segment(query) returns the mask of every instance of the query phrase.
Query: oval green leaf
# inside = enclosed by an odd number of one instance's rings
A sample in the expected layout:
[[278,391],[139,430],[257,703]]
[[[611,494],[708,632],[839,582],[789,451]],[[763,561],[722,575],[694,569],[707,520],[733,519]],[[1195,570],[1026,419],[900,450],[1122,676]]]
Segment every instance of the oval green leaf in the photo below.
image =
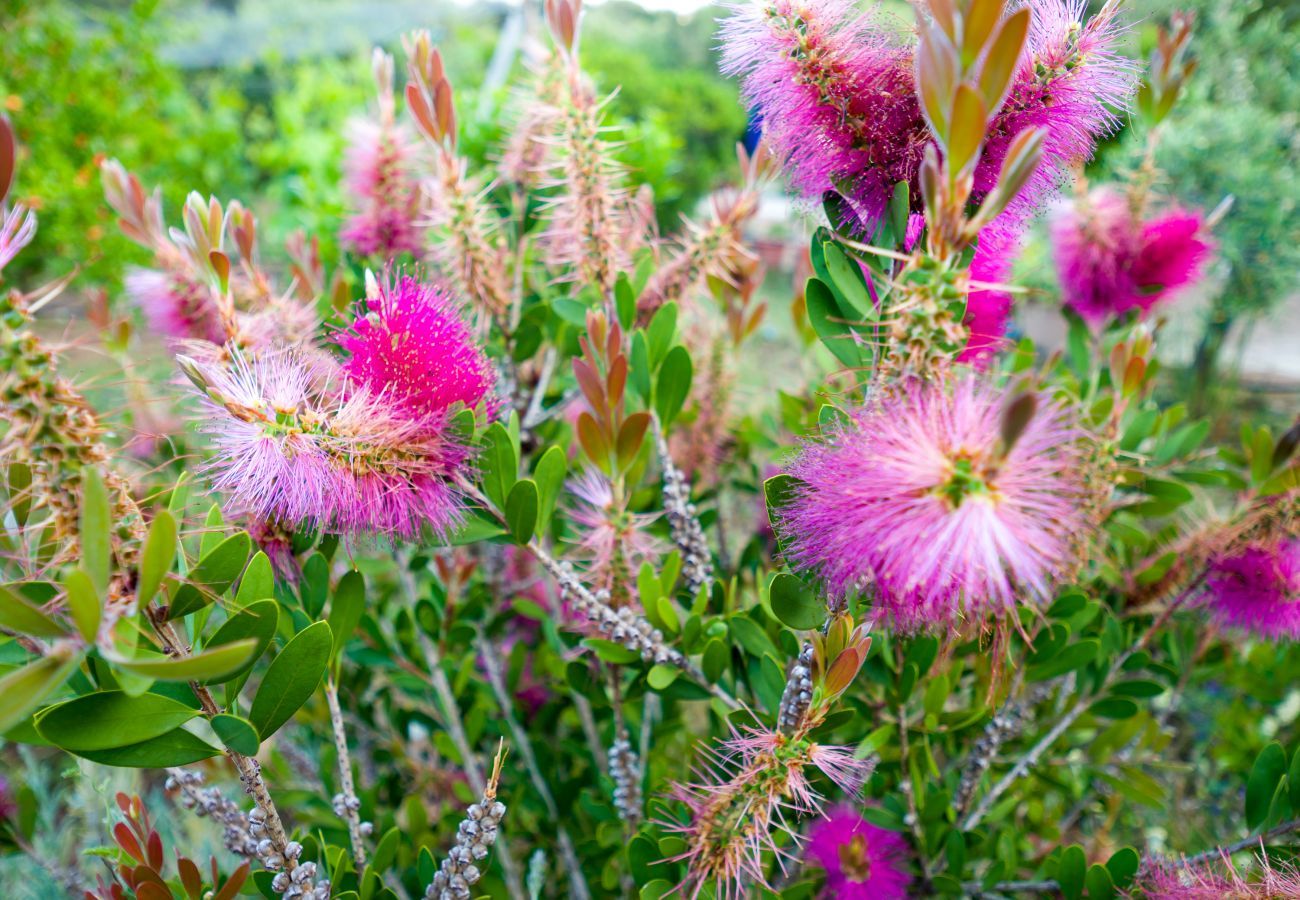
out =
[[74,751],[76,755],[103,765],[134,768],[161,768],[186,765],[218,755],[221,751],[191,733],[179,727],[164,734],[139,742],[118,747],[91,751]]
[[230,680],[252,666],[271,644],[278,628],[279,604],[274,600],[263,600],[251,604],[227,620],[207,642],[207,648],[213,648],[250,638],[255,640],[255,648],[248,661],[240,668],[226,675],[202,680],[206,683],[218,683]]
[[175,561],[178,531],[176,521],[172,513],[166,510],[160,510],[155,515],[150,527],[141,556],[137,594],[138,603],[142,607],[152,599]]
[[102,610],[99,595],[89,575],[83,570],[79,568],[69,573],[65,581],[65,591],[69,610],[82,636],[87,643],[93,644],[96,640],[101,619]]
[[198,715],[198,711],[177,701],[158,694],[148,693],[133,698],[122,691],[104,691],[78,697],[51,708],[38,717],[36,727],[41,736],[63,749],[74,752],[112,749],[151,739],[167,733]]
[[1283,776],[1287,770],[1287,762],[1285,752],[1279,743],[1273,742],[1264,748],[1256,758],[1247,782],[1245,807],[1246,823],[1249,828],[1254,829],[1263,823],[1267,817],[1275,794]]
[[233,676],[254,662],[258,649],[258,641],[251,637],[216,646],[211,646],[199,653],[184,657],[163,657],[111,660],[115,666],[138,675],[164,681],[216,681]]
[[327,621],[332,631],[333,639],[331,658],[337,657],[359,623],[365,608],[365,586],[364,579],[360,572],[351,571],[344,574],[335,589]]
[[314,693],[327,668],[333,645],[333,635],[327,622],[318,622],[309,626],[294,637],[274,659],[259,687],[250,710],[249,719],[263,740],[275,733]]
[[79,654],[65,659],[49,656],[41,658],[0,678],[0,733],[5,732],[26,718],[28,714],[64,683],[73,674],[83,657]]
[[226,713],[215,715],[210,721],[211,726],[226,747],[245,756],[252,756],[256,754],[260,745],[259,737],[255,728],[246,719]]
[[777,573],[770,586],[769,599],[773,614],[786,626],[797,631],[804,631],[819,628],[828,615],[826,605],[796,577],[787,573]]
[[6,588],[0,587],[0,625],[12,631],[22,634],[46,638],[57,638],[67,635],[67,629],[50,617]]
[[505,517],[512,537],[519,545],[526,545],[532,538],[537,524],[539,509],[539,492],[536,483],[530,479],[524,479],[517,482],[510,490],[505,507]]

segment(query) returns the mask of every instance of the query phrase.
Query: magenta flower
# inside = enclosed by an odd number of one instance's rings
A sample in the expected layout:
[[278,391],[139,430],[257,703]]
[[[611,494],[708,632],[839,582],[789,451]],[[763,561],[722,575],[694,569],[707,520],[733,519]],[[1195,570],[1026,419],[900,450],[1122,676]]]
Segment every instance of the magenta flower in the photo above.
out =
[[842,806],[831,810],[825,819],[815,822],[809,831],[806,855],[827,872],[823,897],[846,900],[904,900],[911,878],[907,866],[908,845],[898,833],[871,825],[853,807]]
[[350,381],[377,396],[381,396],[412,418],[438,421],[457,402],[473,409],[483,403],[491,414],[497,404],[493,391],[496,373],[447,291],[440,285],[421,282],[407,275],[380,283],[377,295],[366,299],[366,314],[355,319],[350,329],[339,333],[334,340],[349,354],[342,371]]
[[216,489],[228,494],[234,505],[259,519],[296,527],[300,524],[349,536],[368,534],[405,538],[416,537],[425,526],[442,535],[461,522],[463,499],[457,481],[468,474],[469,450],[445,434],[445,417],[440,414],[418,416],[382,395],[363,389],[339,390],[344,380],[332,359],[295,350],[264,354],[250,361],[237,354],[228,366],[181,358],[182,367],[205,394],[201,430],[211,436],[214,452],[205,467]]
[[[958,361],[969,363],[982,370],[1005,342],[1005,333],[1012,306],[1012,297],[1008,292],[977,286],[969,292],[964,320],[970,332],[967,345],[958,356]],[[969,273],[972,281],[986,285],[1005,284],[1010,277],[1012,265],[1019,248],[1019,241],[1001,231],[989,228],[982,233]]]
[[1037,407],[1008,450],[1003,444],[1004,400],[995,388],[968,377],[951,385],[912,384],[870,402],[853,414],[851,423],[823,443],[806,445],[788,470],[803,483],[794,501],[782,512],[782,532],[788,536],[787,560],[797,569],[816,573],[835,596],[873,587],[878,612],[905,630],[950,624],[961,617],[1010,613],[1019,598],[1042,601],[1051,595],[1053,579],[1068,571],[1075,560],[1074,543],[1087,529],[1079,432],[1063,406],[1040,395]]
[[1252,544],[1237,552],[1213,561],[1208,576],[1209,608],[1214,619],[1221,625],[1246,630],[1268,639],[1300,640],[1300,539],[1292,538],[1274,542]]
[[1143,222],[1126,197],[1110,188],[1100,188],[1055,216],[1051,228],[1056,266],[1063,290],[1064,303],[1093,325],[1135,309],[1147,314],[1157,303],[1201,279],[1213,248],[1200,215],[1175,209]]
[[785,831],[796,846],[800,838],[792,823],[799,817],[819,813],[823,799],[809,784],[810,769],[818,769],[849,795],[857,794],[873,766],[872,761],[856,759],[850,748],[823,746],[777,732],[749,728],[704,751],[706,758],[695,783],[673,785],[671,796],[685,805],[689,814],[687,822],[669,820],[659,822],[667,831],[678,834],[686,841],[687,850],[663,862],[685,861],[688,869],[685,879],[674,889],[684,896],[695,898],[710,885],[716,898],[744,897],[752,885],[770,888],[765,871],[769,855],[782,870],[796,855],[775,841],[774,831]]
[[423,248],[421,229],[418,225],[420,196],[419,185],[413,171],[414,144],[408,132],[390,120],[383,123],[360,119],[350,124],[349,141],[344,160],[345,184],[356,212],[345,224],[341,234],[341,240],[361,256],[378,255],[387,261],[404,252],[419,256]]
[[125,288],[132,303],[140,309],[150,330],[166,339],[181,340],[187,339],[208,341],[215,344],[222,344],[226,339],[226,332],[210,290],[206,285],[168,272],[149,269],[136,269],[129,272],[125,279]]
[[0,205],[0,272],[4,269],[12,260],[35,236],[37,225],[36,215],[21,205],[16,205],[6,211]]

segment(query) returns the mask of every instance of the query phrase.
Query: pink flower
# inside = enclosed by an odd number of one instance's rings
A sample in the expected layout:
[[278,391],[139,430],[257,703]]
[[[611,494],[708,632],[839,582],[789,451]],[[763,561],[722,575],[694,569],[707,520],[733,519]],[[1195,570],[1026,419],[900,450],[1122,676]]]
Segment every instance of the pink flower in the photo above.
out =
[[1036,409],[1008,451],[1003,445],[1004,401],[995,388],[967,377],[951,385],[913,384],[868,403],[853,414],[851,423],[821,444],[806,444],[788,471],[803,482],[794,501],[782,511],[782,532],[788,536],[787,559],[796,569],[815,572],[836,596],[874,586],[877,610],[902,630],[947,625],[962,616],[1011,613],[1019,597],[1043,601],[1051,594],[1053,580],[1073,565],[1075,541],[1087,530],[1078,431],[1063,406],[1040,395]]
[[1246,630],[1269,639],[1300,640],[1300,539],[1285,539],[1276,542],[1254,543],[1231,555],[1214,560],[1207,579],[1209,606],[1213,618],[1222,625]]
[[0,272],[4,269],[21,250],[32,240],[36,233],[37,221],[35,214],[21,205],[16,205],[6,211],[0,205]]
[[388,261],[403,252],[419,255],[423,248],[421,231],[417,224],[420,197],[418,183],[412,171],[414,147],[410,134],[399,125],[360,120],[351,123],[344,164],[346,188],[357,211],[344,226],[340,238],[362,256],[378,255]]
[[620,585],[625,588],[635,577],[644,562],[656,564],[663,549],[661,542],[648,532],[648,527],[657,518],[657,514],[632,513],[615,500],[610,482],[598,470],[590,469],[583,475],[569,482],[569,487],[578,502],[570,516],[579,529],[577,555],[588,561],[587,579],[597,587],[611,590]]
[[125,287],[129,298],[141,311],[150,330],[164,338],[177,340],[184,339],[208,341],[215,344],[223,344],[227,335],[209,288],[204,284],[167,272],[149,269],[134,269],[125,276]]
[[690,816],[686,822],[670,820],[659,822],[667,831],[681,835],[687,844],[687,850],[663,862],[685,861],[689,871],[675,890],[694,899],[710,885],[716,898],[744,897],[752,884],[770,889],[765,870],[769,854],[782,869],[796,856],[775,841],[773,831],[785,831],[796,846],[800,838],[791,823],[799,817],[819,812],[823,798],[809,785],[809,768],[819,769],[845,792],[857,794],[873,766],[872,761],[855,759],[850,748],[821,746],[803,739],[795,740],[782,733],[756,729],[734,732],[715,749],[705,749],[706,762],[697,773],[699,782],[673,785],[672,797],[685,805]]
[[868,823],[853,807],[843,806],[831,810],[827,818],[815,823],[809,833],[806,854],[825,870],[827,874],[823,897],[847,900],[904,900],[911,880],[907,867],[908,845],[901,835]]
[[1056,265],[1066,304],[1091,323],[1097,324],[1135,309],[1148,313],[1154,305],[1200,279],[1214,249],[1200,215],[1176,209],[1144,221],[1138,217],[1127,198],[1110,188],[1101,188],[1056,215],[1051,227]]
[[1237,900],[1273,900],[1300,896],[1300,871],[1291,863],[1274,864],[1261,851],[1248,877],[1237,869],[1225,853],[1222,860],[1226,872],[1214,871],[1209,863],[1178,866],[1154,859],[1146,859],[1131,892],[1126,893],[1125,897],[1140,897],[1144,900],[1223,900],[1228,897]]
[[[1012,306],[1012,296],[1004,291],[976,287],[968,295],[964,320],[970,332],[967,344],[958,357],[958,361],[969,363],[982,370],[1005,342],[1005,333]],[[1019,240],[990,227],[983,232],[971,263],[970,274],[972,281],[990,285],[1005,284],[1010,277],[1014,259],[1019,250]]]
[[447,436],[441,415],[418,416],[367,390],[338,390],[343,379],[329,358],[288,351],[264,354],[250,361],[237,354],[228,366],[181,359],[192,380],[203,388],[204,402],[201,430],[211,436],[214,454],[205,466],[215,488],[228,494],[234,504],[258,519],[356,536],[366,534],[413,539],[425,526],[442,535],[461,522],[463,499],[456,480],[468,474],[469,450]]
[[496,374],[492,364],[476,341],[452,298],[443,287],[405,276],[380,283],[377,295],[366,300],[366,314],[355,319],[350,329],[339,333],[334,340],[350,355],[342,368],[346,377],[372,394],[383,397],[407,415],[419,419],[440,418],[457,402],[471,408],[484,404],[493,412],[496,402],[493,392]]

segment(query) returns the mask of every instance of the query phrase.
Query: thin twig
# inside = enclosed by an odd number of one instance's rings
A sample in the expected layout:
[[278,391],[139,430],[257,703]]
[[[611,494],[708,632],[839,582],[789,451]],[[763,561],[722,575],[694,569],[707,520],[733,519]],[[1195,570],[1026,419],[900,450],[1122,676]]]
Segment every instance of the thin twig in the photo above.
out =
[[513,705],[500,665],[497,648],[482,635],[475,641],[478,654],[482,661],[495,697],[529,773],[535,788],[545,804],[556,834],[561,856],[568,871],[570,886],[570,896],[579,900],[589,900],[590,895],[575,848],[561,821],[559,810],[548,784],[543,776],[527,732],[520,724],[514,712]]
[[1300,817],[1278,825],[1261,834],[1246,838],[1227,845],[1218,846],[1194,855],[1171,861],[1170,865],[1179,868],[1197,865],[1203,862],[1224,857],[1252,847],[1260,846],[1274,838],[1300,830]]
[[339,703],[337,685],[332,672],[327,675],[325,689],[334,741],[336,749],[343,809],[353,853],[355,868],[358,873],[365,872],[366,858],[359,811],[359,804],[353,779],[351,759],[348,749],[341,708]]

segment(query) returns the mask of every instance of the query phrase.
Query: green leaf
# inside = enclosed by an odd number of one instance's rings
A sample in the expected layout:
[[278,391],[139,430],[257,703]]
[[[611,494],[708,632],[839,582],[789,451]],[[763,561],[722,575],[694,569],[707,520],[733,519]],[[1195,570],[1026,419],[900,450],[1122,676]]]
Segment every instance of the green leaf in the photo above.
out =
[[333,640],[331,659],[337,658],[360,621],[365,609],[365,585],[363,576],[358,571],[349,571],[343,575],[336,587],[327,620],[332,632]]
[[533,536],[537,524],[539,508],[539,492],[536,483],[530,479],[524,479],[517,482],[512,488],[507,498],[504,513],[511,536],[521,546],[529,543]]
[[796,497],[800,482],[796,477],[783,473],[767,479],[763,485],[763,489],[768,519],[774,529],[778,529],[780,511]]
[[772,580],[769,591],[769,601],[774,615],[786,626],[797,631],[804,631],[819,628],[826,618],[827,610],[826,605],[796,577],[787,573],[778,573]]
[[1300,813],[1300,747],[1298,747],[1292,759],[1288,774],[1288,793],[1293,813]]
[[440,542],[450,546],[464,546],[499,537],[507,533],[499,524],[486,517],[486,513],[470,509],[464,523],[446,536],[445,540]]
[[82,655],[78,654],[65,658],[50,656],[43,657],[0,677],[0,733],[7,731],[22,720],[70,677],[81,663]]
[[1116,888],[1123,889],[1128,886],[1136,875],[1140,866],[1140,856],[1133,847],[1124,847],[1114,853],[1106,863],[1106,867]]
[[257,753],[260,743],[256,729],[246,719],[226,713],[222,713],[213,717],[210,721],[211,726],[226,747],[238,753],[251,757]]
[[682,345],[676,345],[668,352],[659,371],[655,392],[655,409],[662,425],[666,429],[681,410],[689,394],[693,375],[693,367],[689,352]]
[[705,646],[701,662],[701,666],[706,678],[711,682],[716,682],[729,670],[731,659],[731,652],[727,643],[718,638],[711,638]]
[[1252,830],[1260,826],[1267,818],[1274,796],[1281,781],[1287,770],[1287,762],[1285,752],[1279,743],[1273,742],[1264,748],[1256,758],[1247,782],[1246,793],[1245,814],[1247,826]]
[[1119,696],[1142,698],[1149,698],[1157,696],[1165,692],[1165,686],[1156,681],[1138,679],[1119,682],[1113,686],[1112,693]]
[[651,377],[652,373],[647,342],[644,331],[638,330],[632,336],[629,363],[629,381],[637,395],[644,403],[649,404],[651,392]]
[[1113,882],[1110,872],[1104,865],[1094,864],[1089,868],[1085,877],[1085,882],[1090,900],[1108,900],[1116,896]]
[[666,303],[656,312],[646,330],[647,349],[649,356],[649,365],[651,370],[657,369],[671,345],[676,334],[678,309],[676,303]]
[[805,290],[805,302],[809,320],[816,334],[841,363],[849,367],[858,367],[864,364],[864,356],[861,348],[852,335],[845,314],[839,307],[828,285],[816,278],[809,278]]
[[246,638],[228,643],[210,647],[196,654],[185,657],[172,657],[160,656],[152,658],[122,659],[111,659],[112,665],[138,675],[164,681],[219,681],[232,677],[245,669],[255,661],[258,650],[258,641],[254,638]]
[[603,661],[614,664],[626,664],[636,662],[641,658],[639,653],[620,644],[602,638],[588,638],[583,640],[582,644],[590,649]]
[[1053,658],[1042,665],[1030,667],[1027,671],[1026,681],[1033,682],[1048,680],[1091,664],[1096,658],[1101,645],[1098,640],[1089,638],[1068,646]]
[[[845,299],[859,318],[874,318],[876,311],[861,269],[857,263],[848,256],[838,243],[828,242],[823,245],[824,262],[837,298]],[[839,304],[842,310],[844,304]]]
[[1062,851],[1057,870],[1057,880],[1065,897],[1069,900],[1078,900],[1082,896],[1087,865],[1085,854],[1081,847],[1077,845],[1071,845]]
[[247,532],[240,531],[225,539],[203,556],[190,575],[190,581],[204,585],[215,594],[221,594],[237,579],[244,570],[252,545],[251,539]]
[[762,628],[752,619],[745,615],[737,615],[730,618],[727,623],[732,638],[744,648],[750,654],[760,657],[765,654],[769,654],[775,657],[778,651]]
[[167,573],[171,570],[176,558],[178,530],[174,516],[166,510],[159,510],[151,523],[141,556],[137,594],[138,604],[142,607],[152,600]]
[[506,499],[517,478],[518,460],[510,435],[504,426],[498,422],[488,427],[483,436],[482,443],[482,451],[478,459],[478,465],[482,480],[484,492],[498,509],[504,509]]
[[103,765],[136,768],[161,768],[186,765],[218,755],[220,751],[184,729],[177,728],[162,735],[132,744],[95,751],[74,751],[76,755]]
[[90,577],[84,570],[79,568],[70,572],[65,581],[65,589],[69,610],[85,642],[92,644],[96,641],[102,613],[100,598]]
[[657,691],[662,691],[674,682],[680,673],[676,668],[668,665],[656,664],[650,670],[647,676],[647,682],[651,688]]
[[1138,712],[1138,706],[1134,701],[1125,697],[1108,697],[1097,701],[1090,706],[1089,712],[1094,715],[1105,718],[1116,719],[1124,719],[1134,717]]
[[36,727],[41,736],[55,745],[72,752],[102,750],[126,746],[163,735],[200,714],[198,710],[168,697],[153,693],[132,697],[121,691],[105,691],[80,696],[46,710],[37,717]]
[[299,586],[299,594],[303,608],[310,620],[318,618],[323,610],[329,591],[329,563],[321,552],[314,552],[305,562],[302,568],[302,575]]
[[330,627],[326,622],[316,622],[297,634],[273,660],[254,697],[249,718],[263,740],[275,733],[314,693],[326,670],[332,649],[333,639]]
[[112,521],[109,495],[100,473],[95,467],[87,466],[82,469],[82,490],[80,520],[81,567],[87,572],[99,593],[106,591],[109,582],[111,563],[111,539]]
[[254,651],[243,667],[218,679],[210,679],[206,683],[229,681],[251,668],[273,641],[278,628],[280,606],[277,601],[268,599],[252,603],[228,619],[207,642],[208,649],[252,638],[255,642]]
[[258,550],[250,561],[241,578],[235,598],[235,606],[245,607],[254,602],[274,598],[274,570],[268,556],[264,551]]
[[36,637],[51,638],[64,637],[67,633],[67,629],[8,589],[0,586],[0,625],[15,632]]
[[636,316],[636,297],[626,273],[620,273],[617,278],[614,291],[616,311],[619,323],[625,331],[633,327]]
[[543,535],[548,531],[552,515],[562,489],[567,467],[565,451],[558,446],[551,446],[538,460],[534,469],[533,478],[538,490],[538,514],[536,530]]

